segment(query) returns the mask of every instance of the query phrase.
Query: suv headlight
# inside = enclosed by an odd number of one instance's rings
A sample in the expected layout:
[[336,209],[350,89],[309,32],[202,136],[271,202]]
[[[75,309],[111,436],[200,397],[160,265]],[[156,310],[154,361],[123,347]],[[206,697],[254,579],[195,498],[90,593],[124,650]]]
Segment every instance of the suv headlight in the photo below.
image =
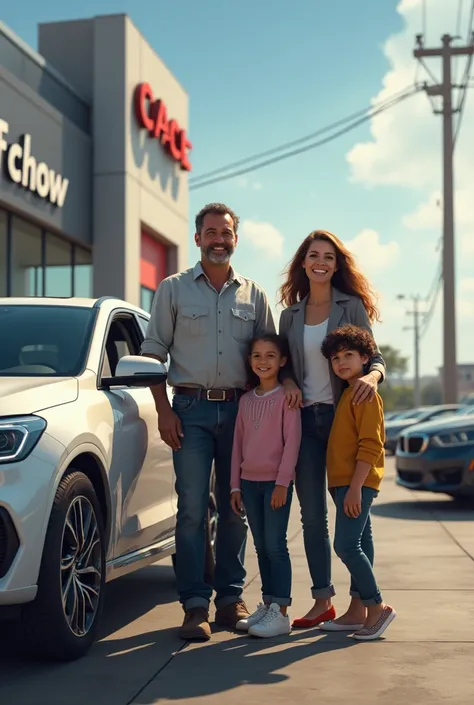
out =
[[446,433],[434,435],[432,438],[432,445],[439,447],[445,447],[462,445],[467,444],[474,444],[474,427],[462,429]]
[[39,440],[46,427],[47,423],[42,417],[36,416],[30,416],[26,417],[19,417],[8,419],[0,419],[0,464],[20,461],[27,457]]

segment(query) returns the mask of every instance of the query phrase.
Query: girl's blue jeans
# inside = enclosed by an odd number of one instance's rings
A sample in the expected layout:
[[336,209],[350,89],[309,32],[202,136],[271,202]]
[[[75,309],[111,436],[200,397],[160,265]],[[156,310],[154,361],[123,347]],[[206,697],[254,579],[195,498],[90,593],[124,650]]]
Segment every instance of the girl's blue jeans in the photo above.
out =
[[293,491],[292,483],[288,489],[287,500],[283,507],[276,509],[271,508],[271,497],[276,483],[272,481],[254,481],[242,479],[241,484],[242,499],[253,538],[258,560],[259,569],[262,582],[262,598],[265,603],[275,603],[281,606],[289,606],[291,602],[291,592],[292,574],[291,563],[287,545],[287,531]]
[[351,596],[360,598],[366,606],[382,603],[382,597],[373,572],[374,552],[370,513],[371,506],[379,492],[369,487],[362,487],[362,510],[358,518],[349,518],[344,511],[344,499],[349,487],[343,486],[330,489],[330,491],[336,506],[336,521],[334,543],[335,552],[349,570],[351,577],[351,583],[350,592]]

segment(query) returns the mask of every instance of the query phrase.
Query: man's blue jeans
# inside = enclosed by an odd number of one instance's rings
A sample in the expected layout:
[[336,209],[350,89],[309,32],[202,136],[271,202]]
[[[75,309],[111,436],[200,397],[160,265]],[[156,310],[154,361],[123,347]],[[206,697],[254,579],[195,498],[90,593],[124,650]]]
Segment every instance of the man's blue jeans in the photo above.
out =
[[[199,606],[208,607],[214,587],[216,608],[220,608],[241,600],[246,573],[244,568],[247,528],[245,521],[230,509],[230,470],[234,430],[238,407],[238,402],[216,402],[185,395],[175,395],[173,399],[173,409],[181,421],[184,436],[181,440],[181,449],[173,454],[178,502],[176,537],[176,571],[179,599],[185,609]],[[216,543],[216,565],[213,586],[204,582],[205,558],[206,523],[208,510],[210,478],[213,460],[215,465],[218,523]]]
[[277,509],[271,508],[271,499],[275,486],[275,482],[269,481],[252,481],[242,479],[241,484],[242,497],[257,554],[259,569],[262,582],[262,598],[265,604],[275,603],[281,606],[291,606],[291,590],[292,576],[291,563],[287,545],[287,533],[293,490],[293,484],[288,489],[287,500],[285,505]]
[[366,606],[382,603],[382,597],[373,572],[374,552],[371,524],[370,511],[372,504],[379,492],[369,487],[362,487],[362,511],[357,518],[348,517],[344,511],[344,499],[349,487],[343,486],[330,489],[336,506],[336,520],[334,544],[335,552],[349,570],[351,577],[351,583],[350,592],[351,596],[360,598]]
[[334,406],[326,404],[305,407],[302,411],[302,438],[296,472],[296,489],[300,505],[305,551],[312,582],[312,597],[329,599],[336,594],[331,579],[331,550],[328,526],[327,502],[326,455],[329,436],[334,417]]

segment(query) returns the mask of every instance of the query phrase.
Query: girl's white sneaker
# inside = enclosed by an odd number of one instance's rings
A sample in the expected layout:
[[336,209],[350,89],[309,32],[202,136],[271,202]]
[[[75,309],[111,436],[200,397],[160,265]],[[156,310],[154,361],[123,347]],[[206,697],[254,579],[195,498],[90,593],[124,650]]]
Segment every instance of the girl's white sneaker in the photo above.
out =
[[252,636],[264,638],[273,637],[290,634],[291,628],[289,617],[281,614],[279,605],[275,603],[272,603],[261,620],[248,629],[248,633]]
[[243,631],[248,631],[250,627],[254,626],[255,624],[259,623],[266,614],[268,610],[268,606],[262,603],[259,603],[256,610],[249,617],[239,620],[236,625],[236,630]]

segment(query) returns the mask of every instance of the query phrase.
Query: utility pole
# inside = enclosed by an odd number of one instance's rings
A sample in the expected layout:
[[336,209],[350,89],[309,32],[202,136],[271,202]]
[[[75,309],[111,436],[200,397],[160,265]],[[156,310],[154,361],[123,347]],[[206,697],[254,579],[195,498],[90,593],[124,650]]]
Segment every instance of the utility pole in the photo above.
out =
[[414,408],[421,406],[420,364],[420,315],[419,306],[420,296],[416,295],[412,296],[398,295],[398,299],[411,301],[413,305],[412,310],[407,311],[407,314],[413,316],[414,326],[404,327],[404,330],[414,330]]
[[455,56],[468,56],[474,53],[474,34],[470,46],[452,47],[453,37],[446,33],[442,38],[442,47],[429,49],[424,48],[422,35],[416,36],[417,46],[413,55],[422,62],[426,57],[440,57],[442,61],[442,81],[440,85],[427,86],[425,90],[429,96],[441,96],[443,101],[442,110],[433,112],[443,115],[443,305],[443,391],[444,403],[457,403],[457,364],[456,341],[455,274],[455,254],[453,180],[453,133],[452,118],[454,111],[452,101],[452,90],[451,59]]

